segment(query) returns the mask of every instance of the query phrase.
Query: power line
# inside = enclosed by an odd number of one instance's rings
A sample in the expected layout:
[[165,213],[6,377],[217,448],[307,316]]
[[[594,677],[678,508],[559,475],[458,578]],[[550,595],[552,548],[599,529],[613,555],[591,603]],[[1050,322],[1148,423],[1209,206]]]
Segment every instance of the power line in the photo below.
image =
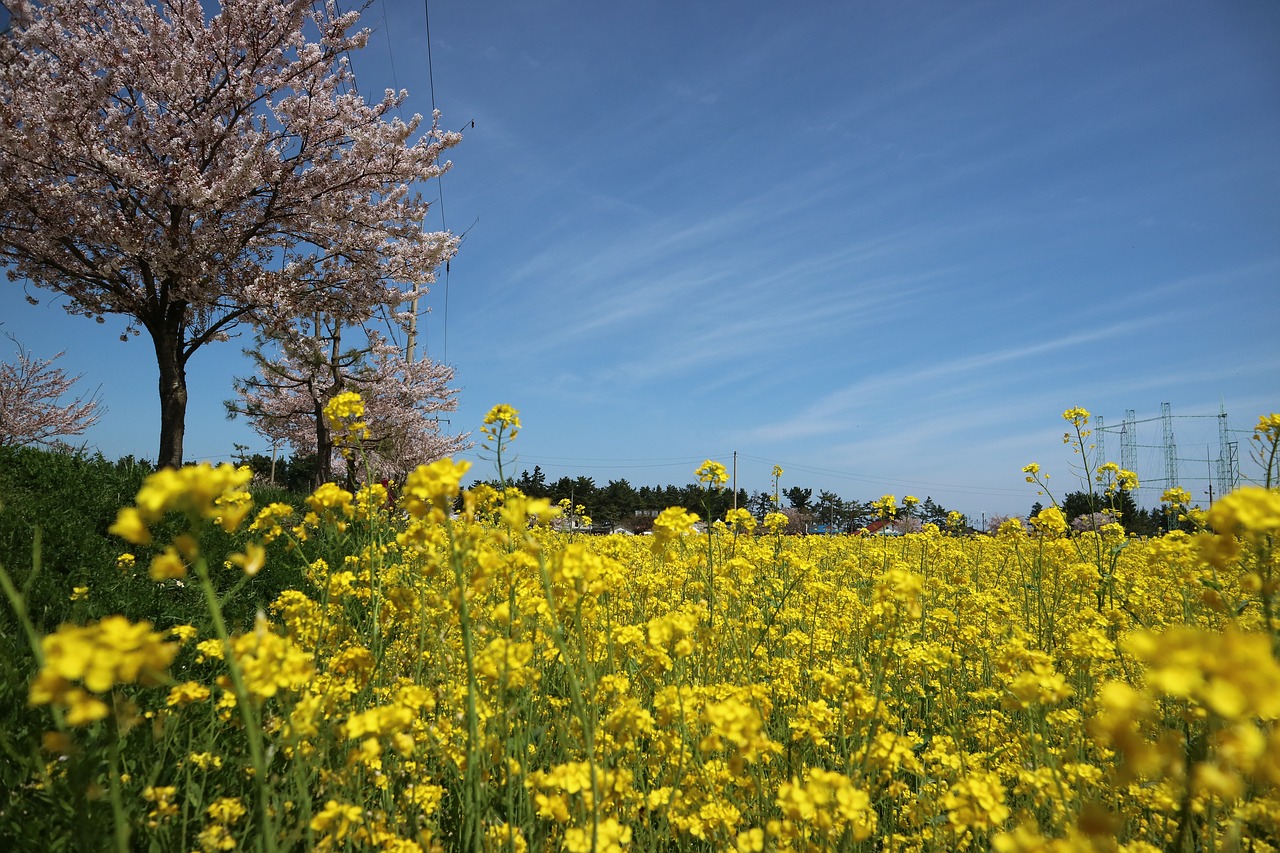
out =
[[[1138,419],[1134,409],[1127,409],[1122,424],[1104,426],[1100,416],[1096,427],[1098,448],[1101,453],[1106,432],[1119,433],[1121,441],[1121,467],[1139,472],[1140,492],[1154,492],[1179,485],[1179,480],[1189,483],[1205,480],[1209,481],[1211,494],[1216,481],[1218,497],[1233,490],[1240,483],[1239,442],[1231,440],[1231,435],[1246,432],[1230,428],[1224,403],[1217,414],[1172,415],[1170,402],[1161,403],[1161,416]],[[1178,445],[1174,436],[1174,423],[1186,421],[1214,419],[1218,421],[1217,435],[1205,442],[1207,455],[1203,458],[1188,459],[1178,455]],[[1138,444],[1136,425],[1157,422],[1162,422],[1162,440],[1160,444]],[[1157,466],[1154,451],[1163,451],[1163,477],[1149,476]],[[1139,466],[1137,452],[1140,448],[1147,451],[1144,465]],[[1217,458],[1212,458],[1210,448],[1215,443],[1218,449]],[[1199,440],[1188,443],[1198,447]],[[1182,443],[1187,444],[1185,434]]]
[[561,469],[581,470],[585,468],[615,470],[629,470],[671,468],[683,468],[689,471],[690,478],[694,478],[693,471],[706,457],[690,458],[672,462],[638,463],[617,463],[597,462],[586,465],[579,463],[557,462],[548,461],[549,457],[526,457],[517,455],[515,466],[527,470],[531,464],[541,468],[563,470]]
[[[1131,420],[1126,418],[1125,422],[1118,426],[1114,426],[1098,427],[1099,430],[1104,430],[1109,432],[1118,433],[1123,431],[1126,424],[1133,425],[1163,421],[1163,416],[1154,416],[1146,418]],[[1178,420],[1185,419],[1217,419],[1223,416],[1219,415],[1172,415],[1171,417]]]
[[[779,464],[788,471],[818,475],[876,485],[902,487],[929,487],[962,493],[1025,497],[1025,490],[1018,490],[911,480],[846,472],[746,454],[739,452],[738,458],[770,465]],[[730,452],[717,455],[693,457],[603,457],[520,456],[518,460],[522,465],[536,464],[540,467],[568,468],[641,469],[686,466],[692,468],[707,459],[729,459],[734,455]]]
[[[354,71],[354,66],[351,60],[351,54],[349,49],[344,48],[342,52],[347,59],[346,70],[351,81],[351,87],[353,92],[358,95],[360,94]],[[335,0],[334,9],[338,16],[341,16],[342,12],[341,6]],[[315,13],[320,14],[317,7],[317,3],[313,0],[312,4],[312,8]],[[346,95],[345,84],[344,82],[340,88],[342,94]]]
[[[429,0],[424,0],[424,16],[427,52],[428,75],[432,112],[432,119],[434,124],[437,109],[435,91],[429,8]],[[447,363],[447,339],[451,262],[446,259],[444,276],[445,280],[442,330],[441,363]],[[447,231],[447,225],[442,176],[437,174],[438,201],[440,209],[442,231]]]
[[[386,1],[381,2],[381,9],[384,33],[388,51],[389,63],[392,79],[394,89],[398,97],[400,90],[395,68],[394,55],[390,33],[390,29],[387,18],[386,11]],[[397,113],[402,119],[403,115],[399,101],[397,100]]]
[[1025,490],[1017,490],[910,480],[850,472],[846,472],[765,458],[739,453],[739,458],[755,461],[770,465],[777,464],[788,470],[877,485],[884,485],[902,488],[928,487],[966,494],[998,496],[1025,496]]
[[699,464],[707,458],[687,456],[675,457],[571,457],[540,455],[536,458],[566,463],[585,464],[604,464],[618,466],[626,464],[656,465],[661,464]]

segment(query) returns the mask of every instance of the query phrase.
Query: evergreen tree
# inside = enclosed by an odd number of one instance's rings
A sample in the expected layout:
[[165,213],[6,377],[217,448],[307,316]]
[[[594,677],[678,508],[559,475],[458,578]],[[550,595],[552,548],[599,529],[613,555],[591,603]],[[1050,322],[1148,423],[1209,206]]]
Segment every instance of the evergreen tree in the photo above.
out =
[[791,507],[802,513],[807,513],[810,509],[810,504],[812,496],[812,489],[795,486],[783,491],[783,496],[787,498]]

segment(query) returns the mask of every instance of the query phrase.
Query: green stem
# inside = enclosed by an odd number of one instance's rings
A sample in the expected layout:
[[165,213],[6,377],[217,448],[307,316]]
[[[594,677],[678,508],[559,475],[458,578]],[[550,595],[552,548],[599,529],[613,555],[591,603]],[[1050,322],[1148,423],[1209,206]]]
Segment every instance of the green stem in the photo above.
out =
[[468,743],[464,779],[464,824],[462,836],[463,849],[482,850],[483,836],[481,830],[483,812],[482,803],[483,799],[482,782],[478,757],[479,731],[476,695],[478,689],[475,670],[472,630],[467,593],[467,583],[463,570],[462,559],[457,547],[452,523],[446,520],[446,528],[449,537],[450,559],[459,593],[459,616],[467,678],[467,701],[466,710]]
[[202,556],[196,560],[195,567],[216,633],[223,646],[225,659],[231,677],[239,712],[246,730],[258,797],[259,818],[263,828],[261,846],[270,853],[277,850],[277,839],[270,803],[270,791],[267,778],[267,767],[263,745],[261,727],[244,680],[243,674],[235,656],[218,597],[210,579],[206,559]]
[[119,733],[118,729],[113,732],[109,778],[110,797],[114,820],[114,833],[115,847],[118,853],[128,853],[130,829],[124,810],[120,785],[119,760],[120,755],[119,744]]

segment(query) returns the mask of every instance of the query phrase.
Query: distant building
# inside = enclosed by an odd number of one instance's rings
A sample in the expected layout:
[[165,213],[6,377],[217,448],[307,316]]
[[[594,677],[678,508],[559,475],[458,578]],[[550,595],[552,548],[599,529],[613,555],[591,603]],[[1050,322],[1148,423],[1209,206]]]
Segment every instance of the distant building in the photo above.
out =
[[871,534],[895,536],[902,535],[901,531],[895,526],[893,520],[878,519],[871,522],[860,531],[866,534]]

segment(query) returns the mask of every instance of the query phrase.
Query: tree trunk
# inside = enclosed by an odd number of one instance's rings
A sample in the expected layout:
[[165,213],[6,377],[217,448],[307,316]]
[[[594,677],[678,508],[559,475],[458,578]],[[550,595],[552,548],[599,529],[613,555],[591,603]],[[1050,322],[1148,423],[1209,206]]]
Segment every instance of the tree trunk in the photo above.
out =
[[159,330],[151,329],[159,370],[158,388],[160,405],[161,423],[159,453],[157,465],[162,468],[177,468],[182,466],[185,429],[185,415],[188,396],[185,369],[185,358],[182,351],[181,324],[171,328],[169,323]]
[[333,448],[332,437],[323,413],[324,407],[320,401],[316,401],[315,409],[317,442],[317,463],[313,488],[317,488],[332,479],[332,464]]

